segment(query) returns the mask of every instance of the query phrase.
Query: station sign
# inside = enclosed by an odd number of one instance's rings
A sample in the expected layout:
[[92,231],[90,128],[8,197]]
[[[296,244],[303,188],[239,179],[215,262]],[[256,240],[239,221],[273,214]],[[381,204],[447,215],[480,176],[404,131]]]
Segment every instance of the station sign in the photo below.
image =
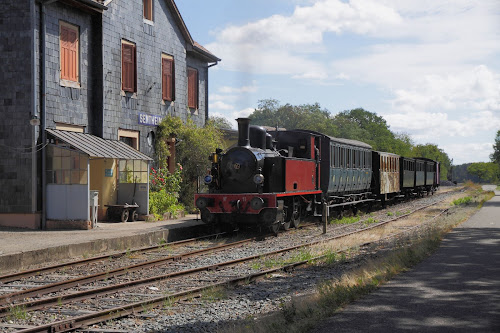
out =
[[158,126],[161,122],[163,118],[162,116],[146,114],[144,113],[139,113],[138,118],[138,123],[142,125],[153,126]]

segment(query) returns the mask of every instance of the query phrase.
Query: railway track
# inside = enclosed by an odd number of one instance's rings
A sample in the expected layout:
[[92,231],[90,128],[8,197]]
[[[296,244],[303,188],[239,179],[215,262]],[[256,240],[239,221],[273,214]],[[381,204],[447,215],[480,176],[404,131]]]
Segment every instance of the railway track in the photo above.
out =
[[[229,284],[246,283],[265,275],[275,270],[261,270],[257,273],[247,262],[279,255],[286,264],[277,270],[290,269],[309,260],[294,260],[293,254],[299,250],[321,243],[331,241],[383,226],[435,205],[443,200],[421,206],[405,214],[366,226],[361,221],[356,224],[334,229],[328,235],[320,236],[315,231],[310,238],[300,235],[293,245],[265,251],[271,247],[272,240],[257,242],[252,238],[221,245],[168,256],[164,258],[152,260],[106,272],[101,272],[92,277],[82,277],[63,282],[50,283],[46,286],[22,290],[16,293],[4,294],[0,300],[0,316],[4,322],[17,312],[28,313],[31,320],[21,320],[17,327],[25,327],[21,332],[47,332],[71,330],[98,322],[109,320],[144,311],[154,306],[163,305],[179,298],[196,295],[207,289]],[[39,325],[40,320],[31,318],[49,318],[50,323]],[[243,246],[249,242],[254,242],[252,248]],[[294,233],[284,233],[289,236]]]

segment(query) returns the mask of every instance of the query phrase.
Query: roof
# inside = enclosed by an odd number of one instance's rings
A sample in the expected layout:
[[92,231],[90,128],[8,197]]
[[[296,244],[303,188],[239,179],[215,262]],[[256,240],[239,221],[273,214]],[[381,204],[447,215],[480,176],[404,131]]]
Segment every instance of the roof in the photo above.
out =
[[194,41],[176,5],[174,0],[165,0],[166,3],[172,14],[175,21],[180,29],[181,33],[193,50],[193,52],[205,57],[208,61],[217,62],[221,60],[205,48],[200,44]]
[[296,129],[291,131],[306,132],[326,137],[330,139],[332,141],[340,143],[349,145],[356,146],[368,149],[372,149],[372,146],[366,143],[360,141],[348,139],[332,137],[315,131],[311,130]]
[[209,61],[216,62],[221,61],[221,59],[216,56],[200,44],[198,42],[194,41],[193,49],[198,53],[206,57]]
[[122,142],[117,140],[108,140],[90,134],[84,133],[65,131],[53,129],[46,129],[46,132],[70,145],[75,148],[85,153],[91,157],[104,158],[113,158],[131,160],[152,160],[151,158]]

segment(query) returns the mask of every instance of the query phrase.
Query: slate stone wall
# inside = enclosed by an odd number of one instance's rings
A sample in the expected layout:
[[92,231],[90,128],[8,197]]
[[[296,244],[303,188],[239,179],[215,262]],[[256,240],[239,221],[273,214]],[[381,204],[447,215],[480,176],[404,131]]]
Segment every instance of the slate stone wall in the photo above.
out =
[[34,8],[33,1],[25,0],[2,2],[2,10],[0,10],[0,153],[2,157],[0,161],[0,213],[20,212],[25,213],[31,212],[31,161],[32,129],[29,123],[30,117],[33,111],[32,90],[32,63],[33,37],[32,12]]
[[[138,124],[138,113],[143,113],[165,117],[170,116],[177,116],[184,120],[190,115],[199,126],[203,126],[205,122],[205,94],[204,90],[206,78],[206,71],[201,67],[208,65],[196,60],[188,60],[191,67],[200,68],[199,72],[200,88],[200,109],[196,112],[190,112],[187,106],[187,62],[186,43],[169,10],[164,1],[154,0],[154,17],[153,22],[148,22],[143,19],[142,6],[142,1],[136,0],[124,2],[111,2],[108,9],[103,15],[103,28],[104,106],[103,137],[107,139],[118,139],[118,129],[140,131],[139,149],[144,153],[153,156],[154,150],[147,143],[147,134],[156,128]],[[136,47],[137,65],[137,90],[135,94],[123,93],[121,89],[121,48],[122,40],[134,43]],[[175,74],[175,101],[165,103],[162,99],[161,56],[162,52],[174,58]]]

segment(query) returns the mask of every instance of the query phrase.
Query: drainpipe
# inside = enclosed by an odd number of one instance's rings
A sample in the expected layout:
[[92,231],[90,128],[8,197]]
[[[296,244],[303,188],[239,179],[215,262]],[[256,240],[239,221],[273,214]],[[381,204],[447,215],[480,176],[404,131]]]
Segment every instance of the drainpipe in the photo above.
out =
[[40,89],[40,112],[41,124],[40,128],[42,137],[42,148],[41,152],[42,158],[42,193],[41,197],[42,209],[42,229],[46,229],[46,214],[47,210],[46,203],[47,202],[46,197],[47,188],[46,179],[46,151],[45,146],[47,142],[46,127],[46,55],[45,57],[46,49],[45,45],[46,43],[46,35],[45,12],[45,6],[56,1],[49,0],[40,2],[40,26],[39,30],[40,34],[39,40],[40,40]]
[[[31,58],[32,76],[32,83],[31,96],[32,106],[31,119],[37,116],[36,89],[37,78],[36,65],[36,5],[33,1],[30,4],[32,28],[32,54]],[[37,202],[37,194],[38,190],[37,181],[37,158],[35,150],[37,138],[36,137],[36,127],[32,126],[32,184],[32,212],[35,217],[35,215],[38,207]]]
[[208,65],[206,69],[206,80],[205,99],[205,122],[207,122],[209,118],[209,111],[208,98],[209,92],[208,94],[209,80],[209,68],[210,68],[218,64],[218,62],[215,62],[215,63]]

